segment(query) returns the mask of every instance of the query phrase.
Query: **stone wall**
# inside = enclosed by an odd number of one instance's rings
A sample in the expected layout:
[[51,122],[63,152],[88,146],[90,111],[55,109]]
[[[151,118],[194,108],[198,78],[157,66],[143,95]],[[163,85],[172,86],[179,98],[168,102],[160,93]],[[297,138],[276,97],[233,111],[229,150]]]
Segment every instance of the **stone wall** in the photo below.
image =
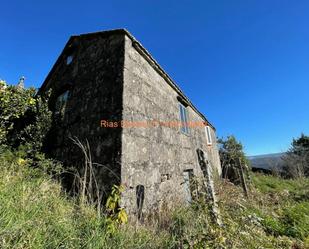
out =
[[[84,157],[80,149],[69,139],[76,136],[83,144],[88,139],[92,155],[92,161],[103,166],[96,166],[95,175],[102,192],[108,194],[111,184],[125,184],[125,191],[122,198],[122,204],[130,214],[137,214],[137,199],[143,199],[143,211],[168,209],[184,203],[187,197],[184,185],[184,171],[191,170],[195,176],[202,176],[202,172],[198,163],[197,149],[201,149],[205,152],[215,171],[220,174],[220,165],[216,143],[215,130],[211,128],[212,145],[207,145],[205,128],[201,126],[189,128],[189,134],[183,134],[177,126],[171,127],[153,122],[180,122],[179,103],[182,94],[170,85],[162,73],[158,72],[157,67],[149,56],[137,48],[135,39],[124,30],[120,30],[75,36],[71,38],[42,86],[41,94],[52,88],[50,103],[51,110],[55,110],[56,98],[67,90],[69,94],[62,119],[54,117],[55,122],[50,133],[46,149],[51,156],[63,162],[65,166],[74,167],[83,171]],[[201,123],[205,121],[202,117],[189,103],[187,108],[188,112],[188,121]],[[100,127],[102,119],[111,122],[117,122],[118,127]],[[122,121],[132,123],[133,127],[122,127],[118,124]],[[66,62],[68,56],[74,56],[72,61],[68,66]],[[66,182],[69,187],[72,183],[72,177],[67,177]],[[137,128],[137,122],[143,125]]]
[[[71,38],[40,91],[44,92],[52,88],[52,96],[50,102],[51,110],[55,109],[55,103],[58,96],[65,91],[69,90],[69,94],[62,121],[54,118],[55,122],[49,136],[47,151],[55,158],[63,162],[65,166],[79,168],[82,173],[84,165],[84,157],[81,150],[73,143],[70,137],[77,137],[82,143],[89,141],[93,162],[100,164],[104,166],[96,166],[96,176],[102,192],[108,192],[111,184],[120,184],[121,148],[121,128],[105,129],[100,126],[100,120],[122,120],[123,74],[124,48],[124,38],[123,34],[115,34],[113,35],[108,35],[80,36]],[[72,54],[74,60],[68,65],[66,65],[66,58]],[[65,182],[69,188],[72,183],[72,177],[66,177]]]
[[[195,176],[201,176],[202,172],[198,164],[197,152],[195,151],[199,148],[207,152],[208,159],[212,162],[213,168],[217,170],[221,167],[218,158],[218,152],[216,146],[216,139],[214,129],[211,130],[213,144],[208,146],[206,140],[205,127],[190,128],[189,135],[182,133],[179,127],[168,127],[160,125],[154,127],[139,128],[135,127],[129,128],[124,128],[122,134],[122,168],[121,173],[122,183],[126,186],[126,190],[123,196],[123,204],[130,213],[137,213],[137,192],[136,187],[141,185],[144,186],[144,195],[143,210],[159,210],[165,208],[172,208],[173,205],[183,204],[186,198],[185,196],[183,171],[192,169]],[[179,111],[179,107],[178,94],[148,61],[146,56],[141,54],[134,46],[131,39],[126,36],[125,43],[124,80],[123,107],[123,119],[133,122],[144,122],[151,123],[155,120],[167,122],[172,121],[179,121],[180,116]],[[191,107],[187,107],[189,121],[201,122],[205,121]]]

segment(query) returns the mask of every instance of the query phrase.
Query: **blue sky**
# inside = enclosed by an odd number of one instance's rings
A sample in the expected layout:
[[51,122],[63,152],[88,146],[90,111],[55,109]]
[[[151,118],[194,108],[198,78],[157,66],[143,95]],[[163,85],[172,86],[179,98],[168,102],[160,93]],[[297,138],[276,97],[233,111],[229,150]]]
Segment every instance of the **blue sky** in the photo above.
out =
[[243,144],[248,155],[281,152],[287,149],[293,137],[299,136],[301,132],[309,134],[309,1],[305,0],[292,1],[278,0],[224,0],[212,1],[208,0],[194,1],[185,0],[127,1],[62,1],[19,1],[11,0],[1,2],[0,38],[0,77],[11,83],[17,82],[20,75],[26,76],[26,86],[40,86],[64,46],[70,35],[124,27],[130,31],[146,48],[183,90],[192,101],[209,119],[216,126],[218,137],[234,134]]

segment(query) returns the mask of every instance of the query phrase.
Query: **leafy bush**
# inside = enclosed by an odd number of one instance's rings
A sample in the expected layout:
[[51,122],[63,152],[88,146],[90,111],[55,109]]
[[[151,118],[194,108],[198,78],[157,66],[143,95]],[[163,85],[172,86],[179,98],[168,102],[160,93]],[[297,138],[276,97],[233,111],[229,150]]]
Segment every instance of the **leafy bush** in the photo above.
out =
[[218,140],[219,148],[219,153],[222,169],[222,174],[223,178],[229,179],[233,183],[237,184],[241,182],[241,168],[244,173],[248,178],[249,167],[250,163],[248,159],[247,159],[243,150],[243,146],[240,141],[239,141],[232,135],[224,139],[222,138]]
[[111,193],[107,200],[106,205],[106,210],[108,213],[107,223],[107,227],[108,233],[112,235],[115,234],[116,230],[119,226],[119,225],[127,223],[128,219],[127,214],[124,208],[120,206],[121,194],[124,190],[124,186],[119,186],[113,185]]
[[0,81],[0,145],[15,148],[22,146],[29,156],[34,156],[36,152],[41,150],[45,136],[49,129],[51,124],[51,113],[48,108],[47,99],[42,98],[41,96],[37,96],[34,88],[25,89],[15,86],[7,86],[4,81]]

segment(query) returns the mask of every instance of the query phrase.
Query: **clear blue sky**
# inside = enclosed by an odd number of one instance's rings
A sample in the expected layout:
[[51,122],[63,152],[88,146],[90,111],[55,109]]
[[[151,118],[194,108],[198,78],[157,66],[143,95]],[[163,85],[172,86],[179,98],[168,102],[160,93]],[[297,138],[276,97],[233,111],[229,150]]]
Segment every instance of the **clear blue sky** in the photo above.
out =
[[292,138],[299,136],[301,132],[309,134],[309,0],[288,1],[282,0],[238,0],[212,1],[208,0],[194,1],[185,0],[127,1],[58,1],[19,1],[11,0],[1,2],[0,38],[0,77],[11,83],[17,82],[20,75],[26,76],[26,85],[39,87],[54,63],[70,35],[124,27],[128,29],[151,53],[154,57],[180,86],[192,101],[209,119],[216,126],[218,137],[234,134],[242,142],[248,155],[277,152],[281,152],[288,148]]

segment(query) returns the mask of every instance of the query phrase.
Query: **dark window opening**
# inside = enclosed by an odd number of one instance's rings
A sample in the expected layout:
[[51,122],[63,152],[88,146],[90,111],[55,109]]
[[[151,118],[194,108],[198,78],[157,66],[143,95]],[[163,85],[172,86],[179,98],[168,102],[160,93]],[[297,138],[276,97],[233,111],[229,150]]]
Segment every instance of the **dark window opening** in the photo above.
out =
[[137,216],[139,220],[142,218],[142,211],[144,200],[145,191],[145,187],[142,185],[137,185],[136,188],[136,193],[137,209]]
[[71,54],[72,55],[68,55],[66,59],[66,64],[68,65],[72,63],[73,59],[73,55]]
[[181,124],[181,131],[186,134],[189,134],[188,120],[188,116],[187,109],[183,104],[179,103],[180,118]]
[[69,96],[69,92],[68,90],[64,92],[57,97],[55,105],[55,115],[56,115],[62,119],[63,119],[65,113],[67,102]]

